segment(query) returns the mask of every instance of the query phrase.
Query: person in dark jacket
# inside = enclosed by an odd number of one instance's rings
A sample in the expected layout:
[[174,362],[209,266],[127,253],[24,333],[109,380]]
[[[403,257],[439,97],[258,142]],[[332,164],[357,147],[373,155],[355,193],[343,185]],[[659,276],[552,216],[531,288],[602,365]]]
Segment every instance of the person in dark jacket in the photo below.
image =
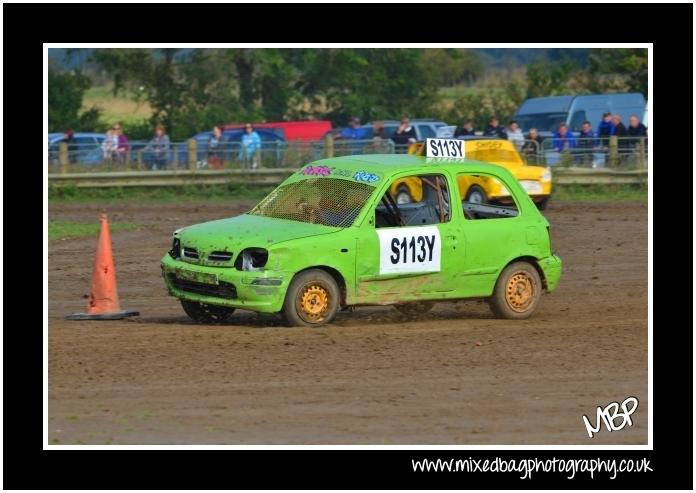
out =
[[401,123],[398,129],[392,134],[391,139],[397,145],[405,145],[415,143],[417,139],[415,128],[410,124],[410,120],[408,117],[404,117],[401,119]]
[[530,128],[523,145],[521,151],[520,151],[528,164],[538,164],[539,160],[538,158],[541,150],[541,142],[537,128]]
[[597,135],[600,139],[600,143],[603,147],[607,147],[609,143],[609,137],[615,135],[615,129],[612,120],[612,116],[610,112],[604,112],[602,120],[599,124],[597,130]]
[[483,134],[484,136],[493,137],[498,137],[507,140],[508,137],[504,127],[499,124],[499,120],[495,116],[490,118],[488,124],[485,128]]
[[578,136],[578,142],[577,147],[582,150],[580,154],[580,158],[583,164],[590,165],[592,164],[593,156],[593,149],[597,143],[595,138],[595,134],[592,129],[589,121],[583,122],[581,130]]
[[475,135],[475,130],[471,121],[467,119],[463,125],[456,128],[454,133],[454,137],[465,136]]
[[615,130],[614,134],[618,139],[618,144],[619,152],[623,152],[630,147],[629,140],[631,139],[626,139],[627,135],[627,130],[624,124],[622,123],[621,118],[618,114],[614,114],[616,115],[612,115],[612,121]]
[[629,120],[629,126],[627,129],[627,135],[631,137],[647,137],[647,127],[643,124],[640,121],[636,115],[632,115]]

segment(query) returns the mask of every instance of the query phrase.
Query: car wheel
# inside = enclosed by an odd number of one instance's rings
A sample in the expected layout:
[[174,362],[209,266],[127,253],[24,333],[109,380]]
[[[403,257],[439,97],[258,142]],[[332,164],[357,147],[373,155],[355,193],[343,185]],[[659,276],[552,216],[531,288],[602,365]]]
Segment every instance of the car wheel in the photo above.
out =
[[487,203],[487,199],[486,195],[484,191],[480,186],[476,185],[472,185],[469,189],[466,196],[466,201],[473,203],[483,204]]
[[538,210],[542,210],[542,211],[546,209],[549,201],[550,199],[550,197],[546,197],[544,198],[538,202],[536,202],[536,207],[537,205]]
[[535,267],[527,262],[516,262],[507,266],[502,272],[497,280],[494,292],[489,301],[492,310],[497,317],[508,319],[525,319],[531,316],[537,306],[541,296],[542,288],[541,278]]
[[228,321],[231,317],[235,310],[234,308],[212,305],[185,300],[180,300],[184,311],[191,319],[198,323],[214,324]]
[[283,315],[287,324],[291,326],[303,326],[314,327],[323,325],[331,322],[340,307],[340,291],[333,277],[323,270],[311,269],[297,275],[290,284],[287,291],[283,308]]
[[407,187],[402,185],[397,190],[396,196],[395,198],[397,205],[404,204],[412,203],[413,201],[412,197]]
[[393,305],[401,313],[409,317],[417,317],[423,315],[427,313],[434,307],[435,303],[428,301],[423,301],[419,302],[413,302]]

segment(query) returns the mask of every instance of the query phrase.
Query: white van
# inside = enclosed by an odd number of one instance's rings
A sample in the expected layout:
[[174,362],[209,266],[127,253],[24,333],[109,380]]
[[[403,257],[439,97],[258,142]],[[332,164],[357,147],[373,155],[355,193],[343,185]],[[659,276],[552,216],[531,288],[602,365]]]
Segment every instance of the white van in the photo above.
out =
[[634,114],[640,116],[646,111],[646,101],[642,93],[617,93],[613,94],[604,94],[569,96],[558,96],[535,98],[528,99],[521,104],[514,118],[525,133],[531,128],[538,128],[541,138],[550,137],[557,129],[559,123],[566,123],[572,132],[579,132],[584,121],[589,121],[595,131],[602,118],[602,114],[607,111],[621,116],[623,122],[627,126],[630,116]]

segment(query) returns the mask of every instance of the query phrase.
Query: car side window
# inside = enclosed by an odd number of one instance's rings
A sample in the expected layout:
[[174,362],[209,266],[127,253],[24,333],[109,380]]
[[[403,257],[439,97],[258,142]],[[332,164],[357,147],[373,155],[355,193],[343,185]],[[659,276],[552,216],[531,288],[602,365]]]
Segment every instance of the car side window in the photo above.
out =
[[466,220],[510,219],[519,216],[519,211],[515,199],[500,179],[492,175],[472,173],[459,173],[457,177],[458,187],[463,198],[462,205],[464,215]]
[[[381,199],[375,210],[375,228],[388,227],[423,226],[449,222],[451,218],[451,211],[450,196],[446,178],[442,175],[436,174],[425,174],[399,178],[393,181]],[[405,202],[397,199],[397,195],[401,193],[407,193],[415,199]]]

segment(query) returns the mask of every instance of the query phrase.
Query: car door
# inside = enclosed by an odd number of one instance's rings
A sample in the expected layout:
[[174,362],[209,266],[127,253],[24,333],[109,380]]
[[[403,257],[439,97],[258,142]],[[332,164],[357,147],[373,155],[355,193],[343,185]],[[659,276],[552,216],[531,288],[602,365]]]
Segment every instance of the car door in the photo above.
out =
[[[452,180],[446,173],[409,174],[425,181],[423,185],[424,192],[422,201],[398,205],[390,191],[391,183],[359,231],[357,240],[356,271],[356,296],[359,303],[387,303],[401,300],[434,299],[446,297],[456,288],[452,271],[463,256],[459,226],[452,216]],[[397,220],[397,215],[403,219],[402,224]]]
[[[533,232],[528,232],[513,195],[510,203],[503,204],[495,203],[478,203],[462,200],[462,210],[461,233],[466,255],[457,274],[459,281],[461,296],[485,296],[490,295],[497,279],[497,274],[517,252],[524,251],[527,242],[534,242]],[[457,173],[458,181],[467,180],[486,175],[485,173],[476,173],[474,177],[466,176],[470,173]],[[487,175],[487,179],[499,181],[499,186],[504,186],[503,182],[493,175]]]

